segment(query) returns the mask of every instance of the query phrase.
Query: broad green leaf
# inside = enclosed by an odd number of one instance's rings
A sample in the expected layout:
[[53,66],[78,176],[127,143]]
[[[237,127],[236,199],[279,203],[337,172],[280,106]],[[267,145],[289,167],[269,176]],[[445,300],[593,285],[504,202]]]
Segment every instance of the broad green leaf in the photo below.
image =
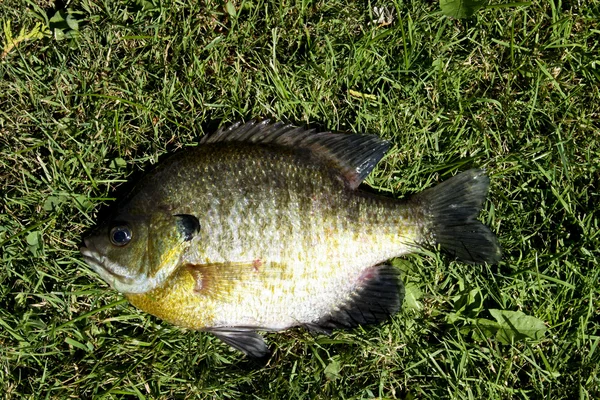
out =
[[79,25],[77,19],[76,19],[72,16],[74,15],[68,14],[65,20],[65,21],[69,28],[75,31],[78,31],[79,29]]
[[80,342],[74,339],[67,337],[66,339],[65,337],[65,342],[70,345],[77,348],[82,350],[86,352],[89,352],[93,350],[93,348],[91,349],[87,346]]
[[26,241],[28,246],[28,250],[35,256],[36,256],[40,255],[41,247],[42,247],[41,232],[37,231],[32,231],[28,233],[26,237]]
[[459,295],[453,297],[454,305],[454,309],[455,313],[459,316],[471,317],[475,317],[482,311],[484,298],[479,288],[473,288],[467,287],[458,294]]
[[498,331],[501,327],[497,322],[487,319],[483,318],[479,318],[474,321],[477,328],[472,330],[472,335],[474,340],[484,340],[492,338],[496,336]]
[[235,7],[232,3],[233,2],[228,1],[225,5],[225,8],[228,14],[232,17],[236,17],[237,13]]
[[54,32],[55,38],[57,41],[61,41],[65,39],[67,37],[61,29],[55,29]]
[[442,13],[448,16],[455,18],[467,18],[473,15],[488,2],[485,0],[440,0],[440,5]]
[[446,320],[448,323],[453,324],[460,320],[462,318],[459,314],[451,312],[447,315]]
[[142,10],[149,11],[156,10],[158,7],[150,1],[144,0],[140,0],[136,2],[144,9]]
[[109,165],[112,170],[119,170],[127,165],[127,163],[123,158],[119,157],[112,159]]
[[527,315],[520,311],[506,311],[494,309],[490,309],[489,312],[495,318],[499,325],[499,328],[496,337],[501,343],[509,344],[514,340],[519,340],[527,338],[536,339],[540,339],[544,336],[547,329],[543,321],[537,318]]
[[405,289],[404,307],[415,310],[420,310],[423,308],[421,303],[419,300],[422,296],[421,290],[414,283],[410,282],[406,284]]
[[57,41],[60,41],[66,39],[74,39],[78,37],[79,25],[79,21],[74,14],[79,14],[68,10],[59,10],[49,19],[49,26],[52,31],[53,29],[54,36]]
[[51,211],[55,209],[60,205],[65,202],[66,198],[65,196],[61,195],[56,196],[54,195],[50,195],[52,196],[48,196],[44,203],[43,207],[45,211]]
[[335,380],[340,377],[340,373],[341,367],[338,357],[336,356],[331,359],[330,362],[324,370],[324,374],[327,380]]
[[65,11],[61,10],[57,10],[54,14],[49,20],[51,28],[60,28],[58,29],[68,28],[68,23],[67,25],[66,19],[67,15]]
[[92,206],[92,202],[90,202],[89,197],[81,194],[73,194],[72,197],[76,204],[80,207],[84,209],[86,209]]

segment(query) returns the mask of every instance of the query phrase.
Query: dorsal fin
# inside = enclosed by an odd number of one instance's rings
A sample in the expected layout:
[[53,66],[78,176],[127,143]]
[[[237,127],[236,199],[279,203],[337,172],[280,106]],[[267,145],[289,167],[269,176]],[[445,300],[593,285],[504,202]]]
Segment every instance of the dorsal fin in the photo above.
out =
[[363,135],[322,132],[284,124],[280,122],[272,123],[268,120],[258,122],[253,120],[244,124],[239,122],[227,128],[222,128],[213,134],[203,137],[199,143],[203,144],[225,142],[238,142],[262,144],[270,144],[293,148],[307,149],[323,159],[332,163],[342,174],[348,186],[353,189],[359,186],[362,181],[367,177],[389,148],[389,143],[373,135]]

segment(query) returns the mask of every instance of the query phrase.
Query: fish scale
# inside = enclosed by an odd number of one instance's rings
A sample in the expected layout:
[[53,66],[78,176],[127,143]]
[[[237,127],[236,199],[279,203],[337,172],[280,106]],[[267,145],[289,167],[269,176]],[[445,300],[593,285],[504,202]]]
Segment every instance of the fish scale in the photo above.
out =
[[[189,256],[184,256],[187,262],[194,264],[242,262],[257,256],[274,262],[259,273],[244,279],[245,285],[235,292],[243,294],[244,298],[236,297],[221,307],[222,314],[228,316],[228,320],[220,321],[220,325],[239,325],[248,324],[247,317],[236,311],[240,304],[247,304],[252,299],[263,298],[264,291],[261,287],[261,276],[268,276],[269,285],[281,288],[271,301],[264,301],[270,306],[261,309],[262,316],[252,323],[258,326],[273,326],[287,313],[287,324],[291,325],[298,321],[311,321],[314,317],[314,312],[307,315],[307,307],[295,308],[288,303],[304,304],[315,298],[328,306],[337,300],[335,288],[351,285],[354,281],[351,277],[364,269],[364,255],[382,254],[372,240],[360,239],[371,237],[375,240],[393,234],[400,239],[402,233],[397,229],[393,233],[390,227],[397,226],[398,221],[384,223],[372,217],[385,212],[384,205],[380,205],[381,213],[376,213],[372,204],[368,207],[366,198],[352,198],[342,193],[345,188],[337,178],[317,180],[321,175],[315,172],[306,173],[288,158],[278,160],[278,170],[273,169],[274,165],[266,165],[271,175],[282,174],[287,185],[265,192],[260,185],[247,185],[237,179],[224,180],[221,187],[228,195],[233,206],[220,204],[227,210],[216,210],[215,214],[227,215],[227,223],[204,227],[208,237],[199,240],[208,244],[189,247],[195,251]],[[290,278],[279,277],[280,281],[276,281],[268,269],[279,268],[288,260],[298,260],[289,266]],[[377,240],[391,248],[380,259],[388,259],[389,255],[403,253],[398,245],[390,245],[391,240]],[[268,199],[278,198],[278,212],[266,213],[262,207]],[[247,154],[243,163],[233,162],[241,170],[257,165],[255,159]],[[282,254],[279,247],[268,246],[272,243],[285,243],[286,240],[298,243],[305,241],[302,245],[286,247],[286,252]],[[265,225],[257,227],[252,218],[245,220],[240,216],[261,216]],[[348,256],[361,259],[361,263],[354,265],[345,261]],[[344,207],[348,215],[326,211]],[[296,195],[301,187],[306,192],[304,197]],[[326,186],[336,186],[332,191],[322,191]],[[294,290],[286,290],[290,283],[294,282]],[[329,285],[318,284],[328,277]],[[327,208],[320,207],[320,203],[330,204]],[[397,203],[390,202],[388,206],[398,207]],[[362,213],[353,213],[354,209],[362,209]],[[303,216],[311,214],[315,218],[309,219]],[[372,225],[379,228],[374,235]],[[256,154],[257,159],[262,159],[263,154]],[[291,229],[281,232],[281,226]],[[353,208],[349,206],[350,201],[356,203]],[[330,293],[331,300],[323,293]],[[371,225],[365,225],[364,221],[370,221]],[[323,221],[318,226],[314,221]],[[401,213],[394,213],[396,219]],[[314,195],[319,201],[312,200]],[[284,327],[286,323],[278,323]]]
[[251,356],[264,358],[269,350],[257,330],[282,330],[295,326],[305,326],[312,330],[327,332],[334,328],[350,328],[363,324],[381,322],[397,311],[403,298],[403,287],[397,271],[385,264],[386,260],[424,248],[438,246],[468,263],[497,262],[501,256],[496,237],[476,217],[486,196],[489,180],[480,170],[471,170],[405,200],[397,200],[361,191],[358,187],[389,148],[387,143],[373,136],[317,132],[278,123],[253,122],[236,125],[203,138],[198,146],[173,155],[144,177],[122,203],[115,215],[84,240],[86,245],[80,250],[88,264],[115,289],[120,291],[137,307],[178,326],[209,331],[229,344]]

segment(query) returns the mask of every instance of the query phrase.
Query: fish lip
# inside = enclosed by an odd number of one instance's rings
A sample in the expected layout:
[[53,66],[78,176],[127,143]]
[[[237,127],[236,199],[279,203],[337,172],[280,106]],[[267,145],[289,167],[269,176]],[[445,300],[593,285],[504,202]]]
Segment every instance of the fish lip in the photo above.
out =
[[84,245],[82,248],[88,248],[92,247],[92,245],[90,241],[89,242],[89,237],[86,237],[83,239]]

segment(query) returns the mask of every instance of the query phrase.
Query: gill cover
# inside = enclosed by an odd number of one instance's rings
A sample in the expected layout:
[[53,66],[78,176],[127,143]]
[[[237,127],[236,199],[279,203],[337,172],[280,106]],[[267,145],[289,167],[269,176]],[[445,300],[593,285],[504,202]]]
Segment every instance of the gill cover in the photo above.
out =
[[161,285],[180,264],[182,254],[201,227],[198,220],[194,215],[180,214],[155,213],[147,216],[138,216],[120,215],[92,235],[84,239],[85,245],[81,250],[85,260],[100,276],[116,290],[122,293],[144,293]]

